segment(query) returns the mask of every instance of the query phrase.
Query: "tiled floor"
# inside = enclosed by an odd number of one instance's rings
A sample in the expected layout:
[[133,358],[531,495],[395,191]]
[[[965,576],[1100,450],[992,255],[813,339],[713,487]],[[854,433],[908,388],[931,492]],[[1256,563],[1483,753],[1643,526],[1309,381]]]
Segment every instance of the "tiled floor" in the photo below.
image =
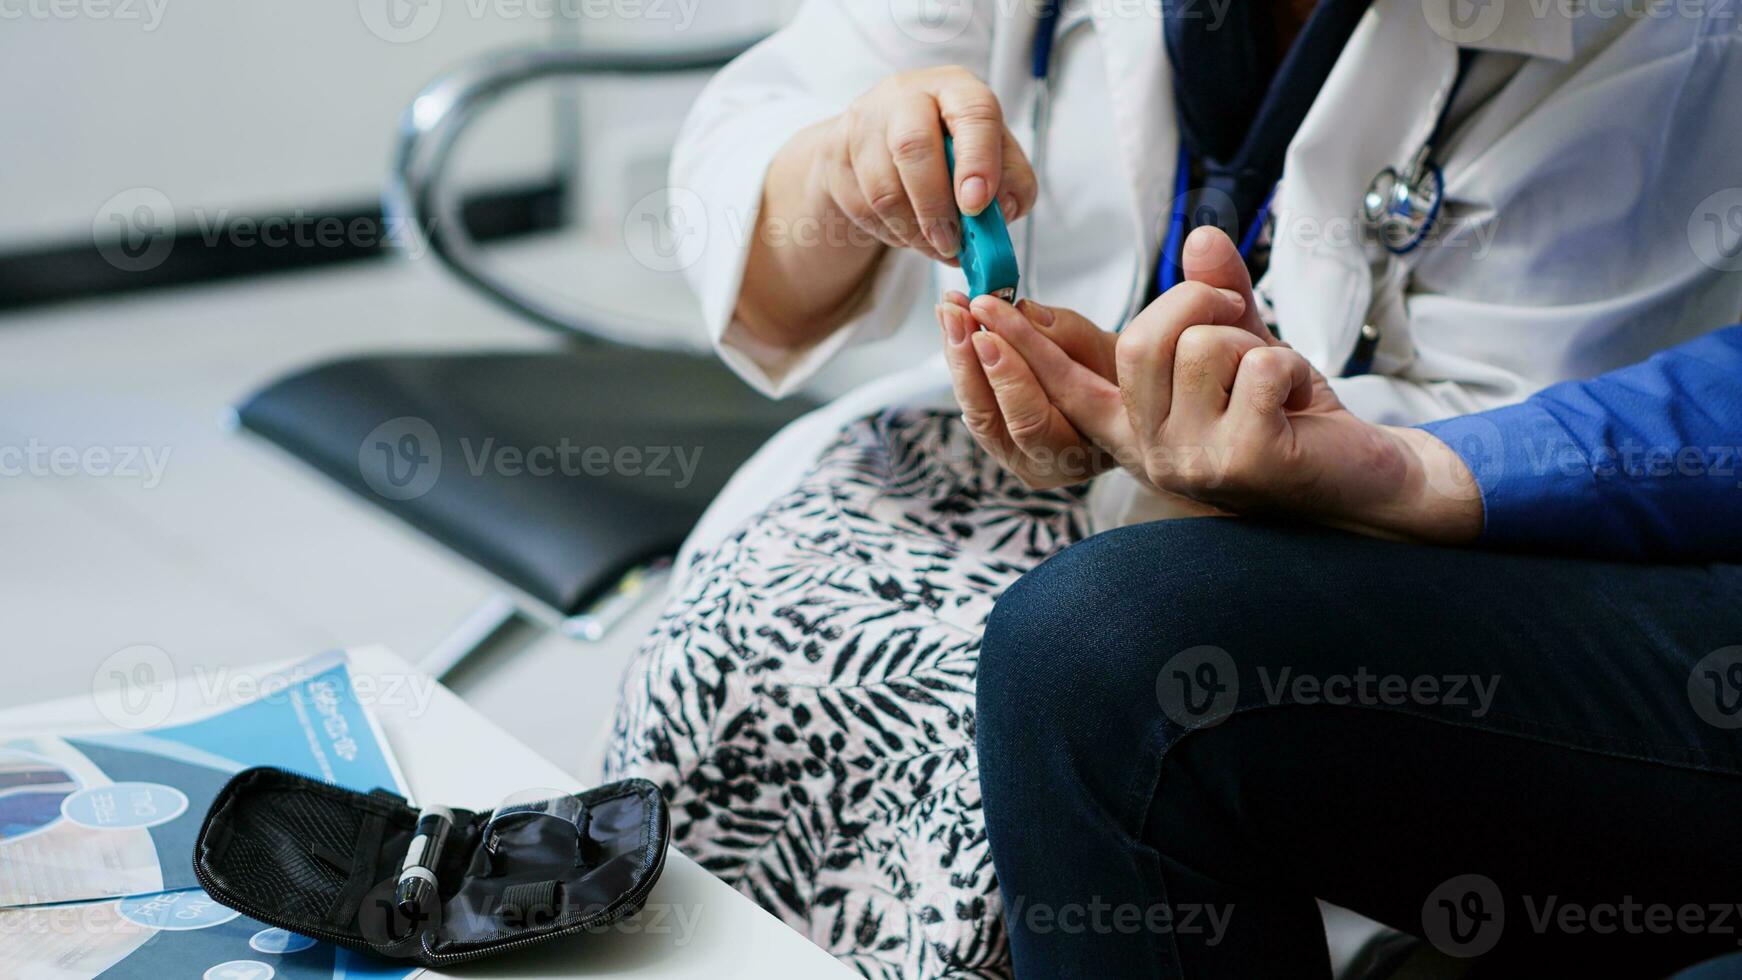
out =
[[[307,654],[337,646],[384,642],[415,661],[432,648],[492,590],[484,574],[332,486],[273,447],[222,426],[226,407],[270,378],[322,358],[379,349],[536,348],[554,343],[447,280],[427,262],[394,261],[286,277],[63,306],[0,318],[0,446],[37,454],[0,456],[0,664],[0,707],[87,690],[104,657],[134,644],[165,649],[182,673]],[[546,634],[524,648],[468,665],[452,678],[461,695],[555,762],[588,778],[622,664],[655,612],[650,603],[598,645]],[[517,246],[513,259],[523,267],[584,268],[589,298],[598,305],[638,311],[674,325],[661,341],[700,344],[700,329],[686,292],[632,264],[621,247],[569,242]],[[83,454],[94,447],[141,454],[137,475],[103,472],[105,465],[55,466],[53,452],[65,446]],[[903,360],[897,343],[865,352],[830,379],[832,390]],[[162,465],[155,478],[143,459]]]

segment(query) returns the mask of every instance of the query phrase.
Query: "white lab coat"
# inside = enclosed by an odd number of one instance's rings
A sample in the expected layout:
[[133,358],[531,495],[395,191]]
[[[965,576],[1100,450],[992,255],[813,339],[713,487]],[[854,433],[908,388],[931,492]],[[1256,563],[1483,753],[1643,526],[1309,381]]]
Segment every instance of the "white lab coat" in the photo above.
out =
[[[1377,422],[1408,424],[1513,402],[1554,381],[1602,372],[1737,319],[1742,312],[1742,273],[1706,240],[1742,209],[1742,26],[1725,3],[1648,5],[1602,0],[1374,0],[1290,145],[1275,201],[1276,241],[1259,296],[1284,336],[1330,376],[1342,370],[1365,323],[1382,336],[1372,374],[1332,381],[1354,412]],[[959,63],[989,82],[1032,160],[1037,136],[1029,122],[1038,87],[1028,72],[1038,4],[1003,0],[809,0],[791,24],[718,74],[691,112],[673,159],[673,201],[708,237],[688,271],[722,358],[769,394],[790,392],[843,347],[890,336],[917,302],[931,303],[961,275],[910,252],[890,252],[860,315],[808,351],[765,351],[748,342],[732,318],[769,159],[799,128],[832,115],[891,72]],[[1043,302],[1075,308],[1109,330],[1144,297],[1172,201],[1178,141],[1158,0],[1088,0],[1092,23],[1055,51],[1052,115],[1037,213],[1014,227],[1020,256],[1029,231],[1037,234],[1023,292]],[[795,424],[745,467],[692,538],[692,549],[720,538],[792,483],[844,423],[888,405],[954,406],[940,357],[842,398]],[[1454,107],[1452,134],[1440,153],[1447,199],[1433,242],[1397,259],[1356,235],[1359,198],[1377,170],[1406,163],[1427,138],[1457,73],[1459,42],[1480,52]],[[1097,529],[1157,516],[1133,479],[1104,475],[1091,498]]]

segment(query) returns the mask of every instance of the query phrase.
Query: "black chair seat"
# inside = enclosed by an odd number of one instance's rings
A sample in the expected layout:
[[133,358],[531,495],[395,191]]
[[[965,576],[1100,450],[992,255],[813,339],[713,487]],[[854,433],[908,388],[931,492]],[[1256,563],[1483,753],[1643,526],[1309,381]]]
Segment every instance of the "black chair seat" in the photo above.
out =
[[622,347],[596,347],[548,353],[397,354],[340,360],[293,374],[255,394],[237,411],[241,424],[564,615],[579,614],[634,566],[673,553],[733,472],[780,427],[812,407],[811,402],[766,400],[711,357]]

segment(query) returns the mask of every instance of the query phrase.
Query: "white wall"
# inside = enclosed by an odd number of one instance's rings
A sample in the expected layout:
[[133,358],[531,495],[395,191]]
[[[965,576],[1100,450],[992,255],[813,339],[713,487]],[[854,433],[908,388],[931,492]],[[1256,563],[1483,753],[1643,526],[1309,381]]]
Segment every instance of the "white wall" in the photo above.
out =
[[[795,0],[570,0],[566,18],[547,0],[11,0],[0,2],[0,252],[85,241],[113,195],[139,188],[155,189],[172,203],[178,224],[231,213],[279,213],[366,201],[377,195],[389,162],[394,120],[416,89],[443,69],[481,52],[586,33],[592,39],[684,44],[776,21]],[[466,173],[495,180],[544,176],[554,163],[549,103],[522,98],[489,121],[463,153]],[[588,167],[603,183],[620,182],[624,141],[639,146],[672,131],[694,84],[618,89],[585,124],[605,168]],[[608,127],[635,128],[635,135],[611,140]]]

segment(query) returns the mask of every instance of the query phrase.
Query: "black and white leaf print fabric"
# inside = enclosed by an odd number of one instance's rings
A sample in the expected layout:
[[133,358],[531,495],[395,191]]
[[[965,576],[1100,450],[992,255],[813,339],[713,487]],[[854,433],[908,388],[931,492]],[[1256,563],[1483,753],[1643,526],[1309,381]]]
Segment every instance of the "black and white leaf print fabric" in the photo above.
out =
[[1009,978],[1009,958],[984,824],[974,750],[974,683],[981,632],[997,597],[1024,572],[1085,535],[1086,513],[1080,490],[1030,491],[978,448],[955,416],[890,411],[850,425],[799,484],[724,543],[695,561],[624,678],[606,777],[647,777],[662,786],[674,809],[674,840],[688,855],[869,978]]

